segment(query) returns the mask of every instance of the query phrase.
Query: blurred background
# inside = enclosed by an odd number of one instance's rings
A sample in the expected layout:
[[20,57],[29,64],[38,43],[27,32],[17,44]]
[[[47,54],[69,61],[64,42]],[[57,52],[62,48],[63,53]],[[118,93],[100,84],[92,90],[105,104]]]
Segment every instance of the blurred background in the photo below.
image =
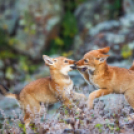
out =
[[[83,57],[84,54],[89,50],[101,48],[107,46],[111,46],[110,57],[108,60],[109,64],[117,66],[129,68],[132,63],[134,55],[134,0],[31,0],[0,0],[0,82],[4,85],[8,87],[13,91],[18,92],[28,83],[33,80],[49,75],[49,69],[44,66],[44,62],[42,59],[42,54],[53,56],[57,56],[62,55],[77,60]],[[71,72],[71,77],[74,81],[75,85],[82,86],[82,88],[86,88],[87,90],[92,89],[87,86],[82,77],[76,77],[81,74],[77,72]],[[4,107],[5,109],[9,109],[13,106],[16,107],[16,103],[11,104],[7,104],[8,100],[0,102],[0,107]]]

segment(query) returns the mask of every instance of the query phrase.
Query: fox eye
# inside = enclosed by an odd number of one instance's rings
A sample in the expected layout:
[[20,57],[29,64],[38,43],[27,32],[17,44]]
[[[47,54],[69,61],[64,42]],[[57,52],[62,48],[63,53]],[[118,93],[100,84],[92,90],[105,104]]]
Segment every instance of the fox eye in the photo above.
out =
[[68,63],[67,59],[66,61],[65,59],[64,63]]
[[55,58],[54,62],[58,62],[57,61]]
[[99,60],[101,58],[96,58],[96,60]]
[[88,60],[86,59],[83,61],[86,63],[88,63]]

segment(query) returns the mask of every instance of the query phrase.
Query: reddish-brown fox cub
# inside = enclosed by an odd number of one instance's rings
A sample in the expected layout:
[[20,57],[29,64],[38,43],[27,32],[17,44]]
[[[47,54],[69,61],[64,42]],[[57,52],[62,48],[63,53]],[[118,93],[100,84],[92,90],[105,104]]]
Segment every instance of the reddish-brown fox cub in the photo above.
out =
[[19,93],[21,94],[12,94],[7,92],[6,88],[3,87],[5,86],[0,85],[0,92],[7,97],[14,98],[18,100],[22,109],[23,109],[25,113],[24,120],[26,126],[29,125],[31,119],[29,113],[28,114],[26,109],[28,105],[29,106],[32,113],[33,112],[34,114],[34,110],[36,107],[36,110],[40,111],[40,102],[51,104],[53,104],[59,101],[59,100],[62,101],[69,109],[72,105],[73,107],[72,103],[69,98],[70,94],[74,94],[73,95],[74,100],[85,98],[85,95],[77,93],[72,91],[73,87],[73,83],[68,74],[69,71],[73,70],[74,65],[74,61],[66,58],[65,57],[51,58],[45,55],[43,55],[43,59],[44,59],[46,65],[49,67],[50,71],[50,77],[44,78],[39,79],[32,82],[23,88],[23,90]]
[[93,92],[89,95],[88,101],[88,105],[90,109],[93,108],[93,103],[94,99],[104,95],[111,94],[111,93],[124,94],[126,98],[130,105],[134,108],[134,63],[130,69],[121,68],[117,67],[109,66],[106,61],[106,59],[110,56],[106,54],[108,53],[110,49],[111,48],[107,47],[106,48],[95,50],[90,51],[84,55],[83,59],[82,59],[75,63],[76,66],[79,71],[87,81],[97,87],[100,90],[97,90]]

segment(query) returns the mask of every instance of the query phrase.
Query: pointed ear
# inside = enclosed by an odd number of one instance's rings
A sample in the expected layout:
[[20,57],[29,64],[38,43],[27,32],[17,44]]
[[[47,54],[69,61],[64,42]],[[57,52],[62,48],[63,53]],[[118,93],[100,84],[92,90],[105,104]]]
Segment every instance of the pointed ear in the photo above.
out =
[[42,56],[44,60],[46,65],[53,65],[53,61],[52,58],[48,57],[50,56],[44,55]]
[[104,55],[104,56],[99,58],[99,63],[104,63],[102,62],[106,61],[109,56],[110,55]]
[[110,48],[111,47],[106,47],[102,49],[99,49],[100,53],[105,54],[109,52]]

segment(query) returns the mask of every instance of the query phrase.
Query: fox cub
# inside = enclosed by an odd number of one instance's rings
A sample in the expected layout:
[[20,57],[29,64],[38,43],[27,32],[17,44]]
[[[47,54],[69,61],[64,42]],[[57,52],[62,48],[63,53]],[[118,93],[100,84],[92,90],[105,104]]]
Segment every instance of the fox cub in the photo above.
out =
[[93,91],[89,96],[88,101],[88,105],[90,109],[93,108],[93,103],[94,99],[99,97],[102,96],[113,93],[122,94],[124,94],[129,104],[134,108],[134,62],[130,69],[121,68],[117,67],[109,66],[106,61],[109,56],[109,55],[106,54],[108,53],[110,49],[109,47],[106,47],[102,49],[94,50],[90,51],[84,55],[83,59],[82,59],[75,63],[76,66],[79,71],[83,76],[89,83],[94,85],[94,86],[100,90]]
[[43,59],[44,59],[46,65],[49,67],[50,71],[50,76],[46,78],[42,78],[34,81],[24,87],[20,93],[21,94],[14,94],[8,93],[7,89],[4,86],[0,85],[0,92],[7,97],[14,98],[18,100],[22,109],[23,109],[25,113],[24,120],[26,126],[29,125],[31,118],[30,120],[30,116],[26,109],[28,105],[29,105],[31,112],[35,113],[34,112],[35,107],[36,109],[36,110],[40,111],[40,102],[46,103],[49,104],[53,104],[59,101],[59,100],[62,101],[69,109],[72,105],[73,107],[72,103],[69,98],[70,94],[72,94],[74,98],[74,99],[78,99],[85,98],[85,96],[84,94],[80,94],[72,91],[73,87],[73,82],[70,78],[68,74],[69,71],[73,70],[75,61],[65,58],[66,57],[51,58],[45,55],[43,55]]

